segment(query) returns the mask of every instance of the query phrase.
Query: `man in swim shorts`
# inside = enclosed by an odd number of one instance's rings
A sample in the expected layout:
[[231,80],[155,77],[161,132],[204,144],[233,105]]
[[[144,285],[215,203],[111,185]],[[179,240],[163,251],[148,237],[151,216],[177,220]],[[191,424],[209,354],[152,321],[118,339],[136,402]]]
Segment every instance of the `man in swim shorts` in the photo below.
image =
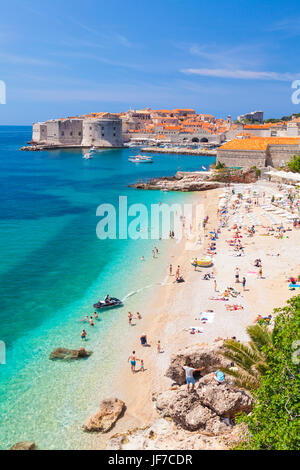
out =
[[137,372],[135,371],[136,361],[139,361],[139,359],[137,359],[135,355],[135,350],[134,352],[133,350],[132,355],[129,356],[128,361],[129,362],[130,360],[131,369],[132,373],[133,373]]
[[190,392],[190,384],[192,385],[191,390],[192,393],[194,390],[195,383],[195,379],[193,375],[195,371],[196,372],[199,372],[205,369],[205,367],[199,368],[192,368],[191,363],[187,363],[183,368],[185,371],[186,376],[187,388],[188,392]]

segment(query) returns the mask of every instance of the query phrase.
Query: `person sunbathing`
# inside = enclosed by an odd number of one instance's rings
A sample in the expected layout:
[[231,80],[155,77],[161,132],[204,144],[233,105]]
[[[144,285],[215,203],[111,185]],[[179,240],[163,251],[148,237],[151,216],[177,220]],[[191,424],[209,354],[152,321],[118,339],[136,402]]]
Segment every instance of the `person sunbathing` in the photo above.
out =
[[232,304],[234,305],[226,305],[226,310],[233,311],[245,309],[244,308],[242,305]]

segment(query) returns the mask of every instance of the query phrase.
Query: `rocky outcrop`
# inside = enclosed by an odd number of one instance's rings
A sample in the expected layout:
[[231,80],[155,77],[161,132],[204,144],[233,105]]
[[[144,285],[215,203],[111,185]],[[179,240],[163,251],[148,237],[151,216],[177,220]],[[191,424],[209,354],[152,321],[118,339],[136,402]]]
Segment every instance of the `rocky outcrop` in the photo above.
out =
[[248,413],[251,411],[253,404],[253,400],[250,394],[242,390],[236,388],[226,381],[225,383],[218,385],[214,378],[215,374],[211,373],[200,379],[198,383],[197,394],[200,400],[200,403],[224,418],[233,419],[238,412],[243,412]]
[[178,428],[172,421],[161,418],[159,418],[150,425],[142,429],[137,429],[124,433],[115,435],[108,441],[107,450],[190,450],[228,450],[231,446],[239,441],[239,427],[229,428],[220,436],[211,435],[210,433],[200,431],[192,432]]
[[227,426],[216,413],[209,409],[208,407],[202,406],[201,402],[197,393],[188,393],[186,387],[182,387],[178,390],[167,391],[157,395],[155,404],[158,411],[164,418],[168,417],[172,419],[174,423],[189,431],[195,431],[200,429],[214,435],[227,431]]
[[216,371],[220,367],[226,367],[230,366],[230,361],[229,361],[219,354],[222,348],[221,344],[215,344],[210,346],[206,345],[198,345],[186,348],[171,356],[171,360],[170,365],[166,373],[166,376],[172,379],[177,384],[181,385],[185,383],[185,372],[182,366],[191,361],[192,367],[197,368],[206,367],[201,373],[202,376]]
[[36,446],[34,442],[28,441],[22,441],[13,445],[10,449],[11,450],[22,450],[20,451],[29,450],[35,450],[36,448]]
[[252,183],[258,180],[257,170],[253,169],[244,170],[228,169],[215,170],[217,171],[203,172],[196,171],[194,172],[183,172],[179,171],[172,177],[168,177],[154,178],[146,182],[141,181],[135,184],[128,186],[138,189],[158,190],[179,191],[185,192],[192,191],[201,191],[223,187],[229,183]]
[[49,359],[54,360],[58,360],[56,359],[63,360],[68,360],[81,359],[89,357],[92,353],[91,351],[87,351],[83,348],[80,348],[75,350],[63,348],[58,348],[51,352]]
[[221,182],[208,181],[201,176],[196,172],[194,173],[189,173],[185,174],[181,173],[177,173],[174,177],[170,178],[158,178],[152,179],[148,182],[139,182],[135,184],[129,186],[137,189],[158,190],[179,191],[183,192],[198,191],[202,191],[222,187],[225,185]]
[[162,417],[167,418],[171,418],[175,424],[186,430],[191,431],[201,430],[214,435],[218,435],[227,431],[228,427],[232,425],[232,421],[238,412],[251,412],[253,401],[251,396],[244,391],[236,389],[230,384],[225,382],[219,385],[214,381],[213,374],[210,374],[210,380],[208,384],[199,383],[199,387],[194,392],[188,393],[186,386],[182,386],[176,390],[170,390],[160,393],[154,397],[156,408]]
[[123,413],[125,409],[125,403],[117,398],[103,400],[100,404],[99,410],[93,415],[89,417],[85,424],[83,426],[83,430],[87,432],[100,432],[104,433],[109,431],[120,417]]

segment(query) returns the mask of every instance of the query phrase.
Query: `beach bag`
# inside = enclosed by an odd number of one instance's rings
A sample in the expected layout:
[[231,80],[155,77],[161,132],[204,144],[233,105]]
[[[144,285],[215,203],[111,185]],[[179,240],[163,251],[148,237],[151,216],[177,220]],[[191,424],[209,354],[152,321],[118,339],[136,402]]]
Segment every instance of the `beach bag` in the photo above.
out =
[[223,372],[218,370],[216,372],[216,377],[218,381],[219,382],[223,382],[225,380],[225,376]]

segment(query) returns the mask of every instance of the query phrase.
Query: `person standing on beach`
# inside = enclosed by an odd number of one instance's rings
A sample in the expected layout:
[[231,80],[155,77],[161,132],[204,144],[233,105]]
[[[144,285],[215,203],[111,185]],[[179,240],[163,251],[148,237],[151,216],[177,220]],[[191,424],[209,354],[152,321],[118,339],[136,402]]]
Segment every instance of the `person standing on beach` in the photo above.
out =
[[197,258],[195,258],[193,262],[195,272],[197,270],[198,262]]
[[197,369],[192,367],[191,364],[192,363],[187,363],[183,368],[185,371],[186,376],[187,388],[188,392],[190,392],[190,384],[192,384],[191,391],[192,393],[194,390],[195,383],[194,372],[199,372],[205,369],[205,367],[202,367]]
[[169,275],[172,276],[172,264],[170,264],[169,267]]
[[246,282],[246,278],[244,276],[242,282],[243,290],[245,291]]
[[217,292],[217,283],[215,279],[214,282],[214,291]]
[[133,316],[131,312],[128,312],[128,321],[129,325],[132,325],[132,320]]
[[177,281],[180,277],[180,267],[178,264],[176,272],[176,279]]
[[262,265],[260,264],[258,272],[258,278],[260,278],[261,280],[262,276]]
[[128,361],[129,362],[130,360],[131,369],[132,373],[135,373],[135,370],[136,362],[140,360],[135,356],[135,350],[134,352],[133,350],[132,355],[129,356]]
[[157,347],[157,352],[160,353],[161,353],[161,347],[160,340],[158,340]]
[[239,273],[240,269],[237,267],[236,266],[235,273],[235,283],[239,283]]

